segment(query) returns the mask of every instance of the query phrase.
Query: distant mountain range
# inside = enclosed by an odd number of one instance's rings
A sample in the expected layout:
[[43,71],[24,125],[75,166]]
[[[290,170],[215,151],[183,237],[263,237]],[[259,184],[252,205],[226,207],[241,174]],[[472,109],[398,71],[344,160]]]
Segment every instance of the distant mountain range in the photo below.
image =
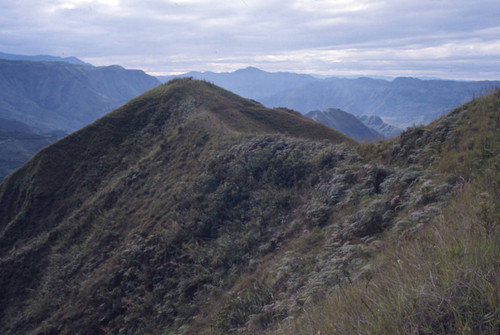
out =
[[32,56],[24,55],[11,54],[0,52],[0,59],[9,60],[24,60],[31,61],[54,62],[64,62],[73,64],[86,65],[90,65],[75,57],[62,57],[47,55],[36,55]]
[[15,60],[0,60],[0,117],[25,123],[37,132],[47,132],[55,130],[62,130],[66,132],[72,132],[86,125],[128,101],[134,97],[161,84],[156,78],[150,76],[139,70],[127,70],[119,66],[98,67],[64,62],[46,62]]
[[[373,115],[381,117],[385,123],[404,129],[409,126],[428,123],[470,100],[491,91],[496,87],[500,87],[500,81],[472,81],[424,80],[412,78],[397,78],[391,81],[379,79],[363,78],[352,79],[340,78],[331,78],[321,79],[308,75],[283,72],[275,73],[267,72],[251,67],[230,73],[192,72],[180,76],[183,77],[190,76],[196,79],[204,79],[243,96],[259,101],[268,107],[287,107],[298,111],[304,114],[313,110],[324,110],[328,108],[338,108],[355,115]],[[175,76],[159,77],[163,82]]]
[[206,80],[244,97],[257,100],[263,97],[275,94],[282,91],[301,87],[306,84],[315,82],[318,80],[310,75],[285,72],[266,72],[254,67],[247,67],[247,68],[225,73],[205,72],[198,72],[194,71],[178,76],[159,76],[160,81],[164,82],[177,77],[191,77],[194,79]]
[[39,150],[65,135],[85,126],[142,93],[161,84],[157,79],[137,70],[127,70],[119,66],[95,67],[73,57],[65,58],[49,56],[23,56],[0,53],[0,181],[30,158]]
[[[3,154],[3,159],[0,163],[0,180],[42,147],[63,136],[83,127],[142,93],[159,85],[161,81],[138,70],[128,70],[118,66],[95,67],[74,57],[60,57],[44,55],[28,56],[0,53],[0,122],[7,126],[10,122],[18,122],[17,126],[23,125],[29,129],[3,130],[0,150]],[[319,79],[310,75],[285,72],[272,73],[251,67],[228,73],[192,72],[180,76],[207,80],[242,96],[259,101],[267,106],[292,108],[306,114],[311,110],[340,109],[356,116],[366,125],[387,138],[396,136],[401,130],[390,125],[397,125],[401,128],[420,123],[427,123],[471,98],[480,95],[496,86],[500,86],[500,82],[458,82],[438,80],[427,81],[410,78],[398,78],[392,81],[366,78],[350,79],[328,78]],[[337,129],[360,141],[372,141],[379,137],[370,131],[363,130],[357,119],[338,112],[320,116],[322,112],[316,113],[316,119]],[[178,76],[162,76],[159,80],[166,81]]]
[[373,129],[367,126],[355,116],[339,109],[330,108],[324,111],[312,111],[304,115],[328,126],[342,133],[359,142],[370,142],[384,138],[385,137]]
[[500,86],[500,81],[461,82],[442,80],[423,80],[412,78],[397,78],[390,82],[368,78],[348,79],[331,78],[307,84],[302,87],[278,93],[274,95],[260,99],[266,106],[285,106],[304,113],[311,110],[328,108],[334,106],[353,114],[360,115],[375,115],[380,117],[387,123],[403,128],[417,124],[426,124],[475,97],[480,96]]

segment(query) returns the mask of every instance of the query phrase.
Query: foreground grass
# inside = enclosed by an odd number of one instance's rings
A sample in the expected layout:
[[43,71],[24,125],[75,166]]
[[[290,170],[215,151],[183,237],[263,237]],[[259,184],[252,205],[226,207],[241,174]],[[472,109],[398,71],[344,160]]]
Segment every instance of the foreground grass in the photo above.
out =
[[375,266],[371,278],[357,281],[340,290],[312,309],[306,310],[301,318],[279,329],[277,334],[489,334],[498,334],[500,330],[500,266],[499,181],[496,175],[496,180],[486,177],[479,182],[464,185],[461,193],[434,222],[412,236],[401,236],[386,243],[385,250]]
[[417,231],[413,230],[387,236],[381,252],[371,265],[371,273],[362,280],[356,280],[326,297],[322,302],[304,310],[303,315],[275,330],[275,334],[488,334],[500,334],[500,90],[479,98],[454,111],[446,118],[441,119],[426,127],[418,127],[405,132],[400,138],[401,143],[392,141],[381,142],[378,146],[366,146],[360,149],[366,156],[379,159],[385,163],[418,163],[439,172],[450,172],[461,178],[462,184],[455,200],[442,209],[441,214],[430,223]]

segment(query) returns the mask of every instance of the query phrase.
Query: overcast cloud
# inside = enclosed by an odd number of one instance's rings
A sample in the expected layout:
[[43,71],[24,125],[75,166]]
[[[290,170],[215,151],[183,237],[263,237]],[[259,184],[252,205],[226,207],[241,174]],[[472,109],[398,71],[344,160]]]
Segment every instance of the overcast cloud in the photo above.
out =
[[0,5],[0,51],[25,55],[46,54],[61,56],[75,56],[94,65],[119,64],[128,68],[139,68],[151,73],[178,73],[193,70],[230,71],[249,66],[255,66],[268,71],[283,71],[337,75],[429,76],[454,79],[500,79],[500,0],[222,0],[218,1],[180,0],[1,0]]

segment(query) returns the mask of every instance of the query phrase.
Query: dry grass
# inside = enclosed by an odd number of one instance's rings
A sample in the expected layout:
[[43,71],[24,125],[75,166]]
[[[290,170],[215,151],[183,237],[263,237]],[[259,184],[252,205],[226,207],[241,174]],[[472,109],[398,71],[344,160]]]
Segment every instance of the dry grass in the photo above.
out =
[[304,312],[301,318],[276,330],[277,334],[482,334],[497,334],[500,330],[500,212],[498,203],[489,201],[498,198],[499,193],[498,184],[486,184],[484,180],[477,185],[466,184],[456,201],[449,205],[441,216],[414,236],[387,241],[383,255],[374,267],[373,276],[368,280],[358,281],[339,290],[320,304]]

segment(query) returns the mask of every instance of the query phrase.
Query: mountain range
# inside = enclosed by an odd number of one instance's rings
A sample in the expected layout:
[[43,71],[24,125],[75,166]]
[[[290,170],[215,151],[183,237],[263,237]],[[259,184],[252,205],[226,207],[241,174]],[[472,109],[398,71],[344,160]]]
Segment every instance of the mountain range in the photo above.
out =
[[172,79],[180,77],[182,78],[189,77],[201,80],[206,80],[244,97],[257,100],[263,97],[275,94],[287,90],[297,88],[316,81],[317,79],[311,75],[286,72],[276,72],[272,73],[264,71],[254,67],[248,67],[246,68],[237,70],[233,72],[216,73],[210,71],[202,72],[194,71],[184,74],[176,76],[162,76],[158,77],[162,82],[166,82]]
[[[498,328],[498,230],[493,224],[500,215],[498,204],[485,202],[475,212],[468,210],[477,226],[444,233],[438,225],[460,227],[459,221],[448,224],[448,210],[461,195],[486,199],[499,196],[498,172],[500,148],[498,108],[500,97],[498,92],[469,103],[425,127],[412,127],[393,140],[361,145],[338,132],[287,108],[268,109],[256,101],[245,99],[208,82],[178,78],[149,91],[80,130],[43,149],[0,184],[0,333],[5,334],[261,334],[375,333],[376,320],[385,320],[380,328],[390,333],[440,332],[459,333],[462,329],[493,334]],[[430,261],[409,262],[404,251],[416,241],[424,244],[417,249],[439,257]],[[321,314],[343,304],[334,294],[346,297],[359,317],[334,309],[330,314],[348,321],[331,323],[332,315],[320,320]],[[476,236],[489,252],[464,252],[463,248]],[[392,298],[392,304],[377,303],[378,296]],[[411,288],[399,281],[407,271]],[[350,288],[360,287],[360,294],[351,297]],[[396,246],[395,259],[385,252]],[[489,178],[490,182],[482,185],[479,178]],[[470,258],[471,269],[462,266]],[[450,235],[457,241],[446,244]]]
[[92,66],[90,64],[86,63],[79,59],[75,57],[61,57],[49,55],[36,55],[32,56],[12,54],[0,52],[0,59],[9,60],[23,60],[28,61],[51,62],[64,62],[73,64],[86,65]]
[[[191,72],[180,76],[207,80],[245,97],[259,101],[268,107],[286,107],[300,112],[304,114],[314,110],[324,110],[328,108],[337,108],[355,115],[373,115],[381,117],[385,123],[403,129],[413,125],[426,124],[447,113],[453,109],[474,98],[489,92],[500,86],[500,81],[463,81],[437,80],[425,80],[403,77],[390,80],[363,78],[352,79],[331,77],[322,79],[307,75],[288,73],[284,72],[272,73],[250,67],[229,73],[197,72]],[[162,77],[163,82],[176,76]]]
[[97,67],[85,63],[73,57],[63,58],[48,56],[23,56],[0,53],[0,153],[0,181],[30,158],[39,150],[66,134],[83,127],[142,93],[161,84],[157,79],[137,70],[127,70],[119,66]]
[[380,117],[387,123],[402,128],[420,124],[426,124],[447,113],[454,108],[476,97],[484,94],[500,86],[500,82],[463,82],[439,80],[421,80],[413,78],[397,78],[390,82],[368,78],[350,79],[331,78],[318,82],[308,84],[303,87],[276,94],[259,100],[268,106],[286,106],[304,113],[314,109],[324,109],[334,106],[356,115],[375,115]]
[[56,130],[71,132],[84,126],[123,104],[132,98],[160,84],[158,80],[138,70],[127,70],[119,66],[97,67],[86,65],[63,62],[47,62],[16,60],[0,60],[0,117],[11,120],[16,120],[26,124],[36,131],[45,132]]

